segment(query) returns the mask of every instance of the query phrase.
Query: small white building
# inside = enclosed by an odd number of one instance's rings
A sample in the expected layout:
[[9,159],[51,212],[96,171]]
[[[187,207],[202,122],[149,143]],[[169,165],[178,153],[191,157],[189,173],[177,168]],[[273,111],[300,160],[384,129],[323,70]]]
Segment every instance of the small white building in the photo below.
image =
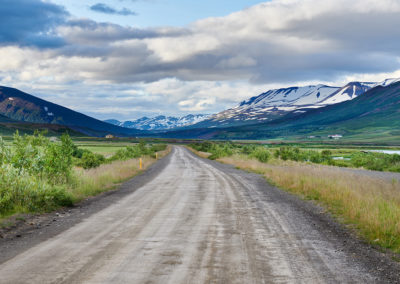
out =
[[343,137],[343,136],[339,134],[335,134],[333,135],[328,135],[328,138],[337,140]]

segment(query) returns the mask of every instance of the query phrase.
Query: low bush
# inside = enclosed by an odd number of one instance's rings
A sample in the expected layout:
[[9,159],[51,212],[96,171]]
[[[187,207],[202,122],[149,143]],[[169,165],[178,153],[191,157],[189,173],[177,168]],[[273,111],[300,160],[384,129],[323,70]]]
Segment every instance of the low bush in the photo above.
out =
[[106,161],[106,160],[103,155],[99,154],[95,154],[89,151],[85,152],[84,152],[80,160],[77,164],[79,166],[84,168],[85,169],[95,168],[99,166]]
[[332,157],[332,152],[329,150],[324,150],[320,152],[313,150],[301,150],[296,147],[281,147],[275,151],[274,156],[283,160],[289,160],[303,162],[310,162],[320,164],[324,164],[333,165],[334,161]]
[[255,147],[249,154],[250,157],[254,157],[255,158],[259,161],[265,163],[270,159],[270,152],[264,147]]
[[194,143],[189,145],[189,146],[198,151],[211,153],[210,157],[208,158],[214,160],[223,157],[231,156],[234,153],[235,145],[229,142],[223,143],[214,143],[206,141],[207,142],[199,143]]
[[72,205],[72,199],[64,187],[60,185],[56,186],[50,184],[44,180],[30,175],[28,172],[23,169],[18,169],[9,164],[3,164],[0,168],[0,215],[11,213],[17,210],[25,212],[47,211],[55,208],[59,206],[68,206]]
[[393,155],[381,153],[371,153],[358,152],[352,154],[350,162],[355,167],[362,167],[371,170],[382,171],[387,170],[391,171],[400,172],[400,155],[395,154]]
[[33,135],[20,136],[17,132],[14,136],[12,147],[6,147],[3,142],[0,142],[0,164],[9,164],[20,172],[24,171],[28,173],[29,175],[41,178],[52,184],[59,184],[67,182],[70,177],[73,164],[72,160],[73,144],[71,138],[66,134],[61,136],[61,143],[56,143],[52,142],[41,134],[37,132]]
[[166,144],[156,144],[147,146],[142,140],[139,144],[133,146],[129,146],[123,149],[118,150],[108,161],[122,160],[126,160],[134,158],[138,158],[142,156],[148,155],[153,156],[157,152],[162,151],[166,149]]

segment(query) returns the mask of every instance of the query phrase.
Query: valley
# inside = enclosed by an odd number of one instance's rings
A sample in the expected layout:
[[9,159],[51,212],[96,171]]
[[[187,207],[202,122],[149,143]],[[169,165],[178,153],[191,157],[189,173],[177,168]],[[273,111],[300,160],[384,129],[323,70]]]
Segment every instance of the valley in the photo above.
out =
[[0,13],[0,284],[73,284],[166,284],[365,283],[400,284],[400,30],[400,0],[221,0],[217,1],[141,0],[1,0]]

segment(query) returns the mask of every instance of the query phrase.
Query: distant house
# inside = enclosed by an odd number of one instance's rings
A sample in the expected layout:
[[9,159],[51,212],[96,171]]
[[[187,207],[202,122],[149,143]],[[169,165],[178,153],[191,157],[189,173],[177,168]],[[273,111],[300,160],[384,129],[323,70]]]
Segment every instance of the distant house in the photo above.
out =
[[330,139],[333,139],[337,140],[343,137],[344,136],[337,134],[333,134],[335,135],[328,135],[329,140]]
[[52,142],[59,142],[60,140],[56,137],[52,136],[54,137],[51,137],[48,139]]
[[107,139],[111,139],[115,138],[115,136],[111,134],[109,134],[104,137]]

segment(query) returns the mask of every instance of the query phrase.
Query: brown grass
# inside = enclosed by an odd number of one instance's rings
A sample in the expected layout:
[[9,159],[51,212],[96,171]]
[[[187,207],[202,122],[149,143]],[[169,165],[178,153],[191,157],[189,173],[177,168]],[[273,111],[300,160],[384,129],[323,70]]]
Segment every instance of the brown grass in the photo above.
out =
[[308,199],[316,201],[332,213],[341,221],[351,226],[364,238],[371,243],[400,252],[400,184],[394,181],[390,182],[354,173],[347,172],[339,168],[297,163],[283,163],[265,164],[244,156],[237,155],[219,159],[219,161],[237,166],[238,168],[263,174],[272,183],[284,189]]
[[[147,156],[142,158],[143,166],[142,170],[139,169],[139,158],[125,161],[115,161],[109,164],[103,164],[96,168],[85,170],[81,168],[75,168],[76,178],[75,185],[69,189],[76,201],[113,189],[119,184],[139,174],[145,170],[157,160]],[[166,150],[158,152],[158,157],[159,159],[165,156],[170,152],[171,148],[169,146]]]

